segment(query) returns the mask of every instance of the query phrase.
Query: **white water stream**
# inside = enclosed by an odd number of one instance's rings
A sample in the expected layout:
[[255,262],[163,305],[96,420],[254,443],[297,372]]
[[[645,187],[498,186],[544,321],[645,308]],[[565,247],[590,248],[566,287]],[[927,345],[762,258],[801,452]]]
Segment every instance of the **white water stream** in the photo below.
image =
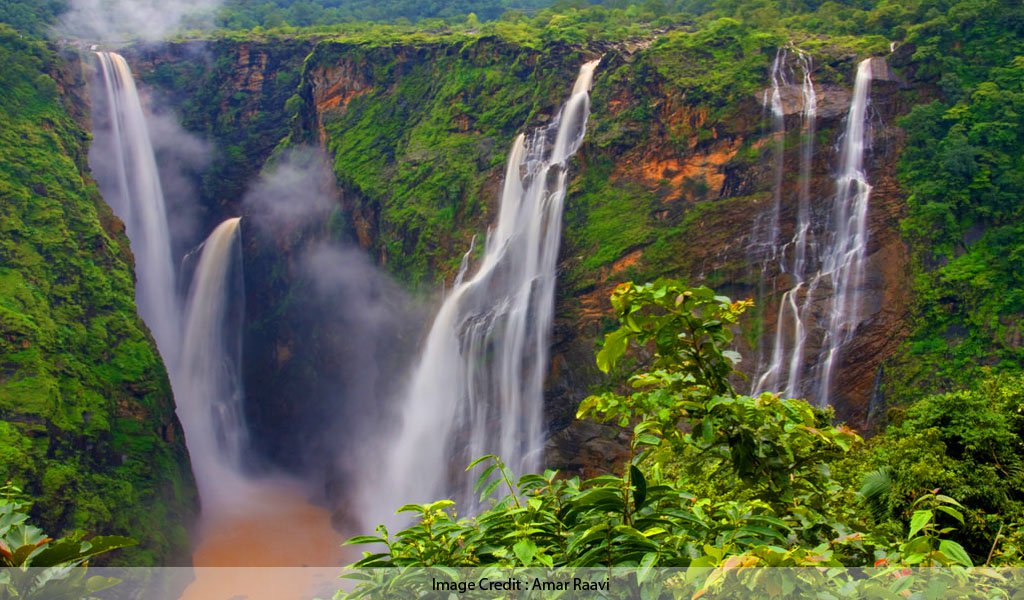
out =
[[543,441],[542,398],[554,304],[555,270],[560,239],[563,203],[566,191],[568,160],[583,142],[589,110],[589,90],[598,60],[582,65],[571,94],[556,118],[547,126],[517,137],[509,156],[497,222],[487,237],[483,259],[471,278],[464,269],[439,310],[426,341],[401,408],[401,430],[390,440],[383,486],[388,490],[374,489],[371,494],[379,502],[382,497],[397,502],[420,502],[442,497],[456,497],[462,513],[476,510],[471,477],[462,472],[471,460],[488,453],[499,455],[516,474],[536,471],[540,464]]

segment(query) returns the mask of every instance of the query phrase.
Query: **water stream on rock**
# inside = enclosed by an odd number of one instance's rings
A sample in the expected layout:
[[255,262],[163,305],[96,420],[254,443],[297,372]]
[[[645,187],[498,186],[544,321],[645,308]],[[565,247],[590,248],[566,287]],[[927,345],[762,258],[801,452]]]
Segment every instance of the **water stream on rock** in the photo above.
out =
[[869,203],[872,187],[868,182],[863,163],[868,144],[868,131],[867,110],[873,71],[873,59],[869,58],[859,62],[840,158],[841,168],[836,181],[836,193],[833,204],[830,235],[823,249],[822,265],[815,279],[829,278],[832,290],[824,339],[816,373],[817,387],[815,396],[819,404],[829,404],[835,368],[840,351],[853,338],[860,317],[861,291],[864,278],[868,231],[867,222]]
[[476,510],[472,479],[461,472],[470,461],[489,453],[498,454],[516,474],[534,472],[540,465],[543,440],[542,398],[554,304],[555,273],[569,161],[582,142],[589,113],[589,90],[598,60],[582,65],[569,99],[551,124],[516,138],[509,156],[497,222],[487,237],[483,258],[471,278],[464,270],[441,306],[426,341],[401,408],[402,425],[398,435],[391,439],[385,478],[388,491],[372,490],[371,497],[400,503],[426,501],[439,497],[455,497],[463,513]]
[[[790,397],[800,396],[805,364],[804,348],[807,340],[807,315],[813,295],[805,286],[809,247],[809,240],[813,236],[810,206],[810,182],[817,114],[817,99],[811,74],[812,66],[810,57],[802,52],[796,51],[803,74],[801,89],[801,137],[797,213],[794,233],[790,241],[771,255],[778,263],[779,271],[790,274],[793,286],[782,295],[776,317],[775,330],[767,363],[762,362],[754,389],[755,394],[765,391],[779,391]],[[785,132],[784,115],[776,70],[785,73],[785,69],[778,65],[780,55],[784,61],[787,53],[781,50],[772,69],[772,94],[773,134],[776,138],[773,218],[775,223],[773,243],[777,241],[782,197],[784,142]],[[786,76],[785,85],[792,85]]]
[[248,441],[243,415],[243,393],[240,374],[241,356],[241,287],[241,247],[239,231],[240,218],[235,217],[222,222],[203,243],[192,281],[185,313],[185,325],[181,359],[175,387],[177,411],[186,434],[186,440],[204,510],[219,509],[237,503],[239,494],[248,491],[241,475],[241,457]]
[[[96,52],[100,66],[109,121],[106,128],[98,128],[90,159],[104,198],[124,223],[136,262],[136,300],[140,314],[152,333],[169,372],[173,376],[180,350],[180,334],[181,314],[176,289],[174,265],[171,253],[171,241],[164,198],[155,157],[139,95],[128,64],[121,55],[111,52]],[[111,151],[111,155],[99,149],[102,145]]]
[[[773,336],[759,345],[761,359],[753,381],[753,392],[778,391],[789,397],[806,397],[820,405],[829,405],[836,368],[841,350],[853,337],[860,318],[861,290],[863,285],[867,243],[867,215],[871,189],[863,168],[864,156],[869,144],[867,110],[872,72],[872,58],[859,63],[840,150],[840,164],[830,213],[815,214],[810,188],[817,114],[817,98],[811,74],[811,58],[798,50],[798,62],[803,73],[801,87],[801,139],[796,215],[792,239],[762,252],[762,288],[774,262],[774,270],[786,278],[788,288],[780,296]],[[791,85],[785,65],[786,53],[780,50],[772,67],[770,91],[765,91],[764,104],[771,107],[776,156],[774,197],[768,241],[778,238],[780,208],[784,200],[782,189],[784,118],[781,89]],[[810,343],[811,339],[820,340],[816,354]]]

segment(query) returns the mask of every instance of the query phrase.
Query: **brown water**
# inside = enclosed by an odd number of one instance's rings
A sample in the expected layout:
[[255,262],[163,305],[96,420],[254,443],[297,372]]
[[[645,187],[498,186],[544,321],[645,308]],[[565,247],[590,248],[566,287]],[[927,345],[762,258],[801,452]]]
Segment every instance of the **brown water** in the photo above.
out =
[[[347,535],[332,528],[329,510],[311,504],[300,486],[286,481],[253,482],[252,493],[237,509],[217,515],[204,516],[200,525],[200,538],[193,555],[196,579],[184,592],[181,600],[296,600],[314,597],[310,590],[332,584],[341,572],[341,566],[355,560],[359,554],[352,550],[342,550],[341,545]],[[315,569],[289,569],[284,567],[319,567]]]

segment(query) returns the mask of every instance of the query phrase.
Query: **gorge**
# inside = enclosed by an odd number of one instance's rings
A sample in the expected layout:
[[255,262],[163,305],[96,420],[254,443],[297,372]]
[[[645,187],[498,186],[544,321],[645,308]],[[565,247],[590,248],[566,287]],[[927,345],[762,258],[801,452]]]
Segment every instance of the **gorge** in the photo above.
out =
[[[977,14],[971,26],[1003,42],[983,57],[971,42],[935,42],[924,9],[889,27],[888,7],[868,5],[874,20],[858,29],[828,12],[795,12],[783,26],[724,9],[647,18],[616,7],[550,8],[535,16],[453,24],[199,33],[156,43],[45,45],[2,29],[5,54],[42,57],[4,77],[11,158],[2,163],[5,239],[0,258],[0,448],[12,448],[6,478],[40,499],[33,514],[53,532],[96,527],[140,538],[125,562],[187,563],[195,538],[211,543],[194,555],[197,564],[215,564],[231,553],[216,544],[243,498],[262,498],[238,527],[251,531],[276,510],[307,527],[347,536],[405,523],[392,515],[400,505],[452,497],[459,517],[491,511],[465,466],[490,453],[517,475],[557,469],[566,477],[629,477],[638,452],[630,418],[604,423],[574,417],[585,397],[624,393],[631,370],[660,359],[649,345],[631,344],[630,362],[605,376],[593,359],[619,320],[639,332],[608,298],[625,283],[675,278],[754,305],[729,331],[740,361],[729,383],[764,405],[797,397],[823,410],[812,429],[875,436],[858,455],[860,475],[904,459],[890,435],[959,462],[970,444],[920,433],[950,427],[948,411],[917,432],[908,424],[943,394],[977,393],[991,377],[1014,376],[1022,365],[1013,140],[1019,100],[1019,39]],[[962,478],[930,480],[909,467],[892,475],[904,505],[913,483],[962,491],[982,508],[961,541],[976,559],[1018,504],[1015,474],[1004,476],[1006,505],[972,496]],[[118,494],[134,507],[130,515],[113,516]],[[173,522],[140,533],[135,522]]]
[[[759,119],[749,121],[750,131],[729,134],[733,140],[711,138],[709,142],[692,146],[696,159],[688,165],[670,166],[675,159],[655,159],[649,155],[665,150],[647,143],[636,170],[610,173],[611,181],[641,179],[641,189],[633,188],[632,193],[660,195],[659,203],[666,206],[695,204],[708,212],[703,219],[716,218],[716,211],[728,210],[712,228],[727,236],[752,239],[751,247],[759,248],[764,262],[758,274],[748,275],[747,249],[743,247],[722,247],[700,265],[700,272],[688,272],[699,281],[711,273],[731,270],[735,275],[724,275],[726,292],[756,293],[766,314],[776,313],[774,322],[766,317],[763,333],[750,332],[751,338],[760,340],[750,348],[764,355],[763,363],[745,366],[758,391],[780,388],[824,405],[832,404],[843,417],[863,427],[879,364],[899,339],[883,338],[883,348],[869,348],[870,356],[844,357],[839,350],[851,342],[853,330],[870,322],[857,316],[862,304],[868,305],[867,313],[874,316],[881,308],[880,294],[904,293],[898,270],[887,275],[873,270],[869,281],[864,277],[867,248],[868,196],[863,187],[868,119],[867,84],[876,70],[882,91],[892,79],[884,59],[871,59],[849,64],[846,76],[835,70],[835,76],[845,79],[857,72],[850,93],[835,83],[816,85],[811,75],[815,59],[799,51],[778,50],[765,87],[743,100],[748,111],[760,100],[771,114],[771,131],[761,134]],[[384,403],[383,414],[392,413],[384,422],[406,422],[406,426],[375,424],[366,415],[356,416],[361,446],[378,439],[389,440],[384,447],[362,456],[387,455],[385,486],[398,486],[385,491],[375,486],[360,488],[350,482],[371,476],[364,468],[343,464],[355,451],[343,440],[329,441],[339,430],[327,424],[339,418],[330,411],[360,413],[360,408],[341,409],[338,396],[331,397],[321,391],[314,392],[315,405],[307,404],[308,415],[294,414],[294,408],[278,413],[299,426],[293,428],[302,437],[282,443],[290,452],[284,456],[271,451],[267,464],[306,473],[306,477],[321,480],[330,502],[335,503],[337,522],[352,522],[349,506],[366,506],[358,513],[372,513],[382,497],[427,499],[445,492],[444,481],[459,480],[449,469],[433,468],[429,465],[469,463],[473,458],[491,452],[503,457],[516,472],[530,472],[540,466],[543,431],[556,431],[547,443],[546,455],[555,459],[573,453],[563,464],[546,462],[570,469],[605,469],[600,458],[589,464],[576,462],[582,456],[615,438],[614,432],[575,431],[576,423],[564,430],[564,417],[555,416],[558,411],[565,411],[587,391],[587,384],[570,386],[568,398],[552,397],[559,380],[548,380],[543,408],[540,403],[543,374],[546,369],[543,306],[556,296],[552,288],[537,287],[539,281],[551,281],[551,276],[540,276],[527,267],[536,261],[553,269],[558,240],[543,242],[544,238],[559,233],[545,224],[562,219],[554,213],[542,218],[527,208],[542,201],[553,210],[560,192],[545,191],[548,177],[528,174],[543,171],[544,129],[538,129],[537,139],[528,143],[521,136],[512,143],[513,149],[506,162],[483,168],[480,175],[465,175],[480,182],[479,194],[501,195],[502,199],[492,210],[487,208],[477,214],[496,214],[495,221],[487,231],[478,230],[473,217],[466,223],[456,215],[454,234],[462,230],[469,252],[462,257],[452,237],[445,247],[456,262],[436,263],[433,268],[450,277],[459,274],[440,308],[431,332],[424,338],[419,367],[408,369],[409,385],[404,406],[397,389],[391,390],[392,406],[379,388],[369,387]],[[308,62],[300,94],[291,98],[308,98],[296,114],[293,109],[291,140],[310,140],[335,154],[335,169],[341,160],[362,160],[356,147],[353,154],[331,142],[335,134],[341,142],[356,136],[362,127],[379,127],[379,121],[365,122],[357,111],[377,108],[360,96],[393,94],[394,85],[419,84],[417,70],[426,67],[414,49],[377,48],[374,60],[397,60],[396,80],[373,80],[361,47],[346,47],[326,42],[313,47],[311,57],[331,57],[327,63]],[[303,241],[284,241],[279,234],[256,230],[245,244],[256,249],[251,254],[264,256],[263,271],[294,253],[300,263],[310,239],[352,245],[377,253],[381,262],[388,266],[391,251],[381,242],[389,227],[405,227],[400,219],[388,224],[384,200],[373,200],[370,192],[336,171],[341,186],[343,230],[308,229]],[[609,256],[610,261],[596,268],[574,265],[570,253],[583,248],[563,249],[560,255],[561,271],[571,276],[558,295],[557,314],[573,321],[569,353],[588,355],[593,332],[580,302],[601,301],[616,279],[608,277],[621,269],[650,277],[679,271],[679,264],[643,260],[647,243],[635,248],[625,248],[626,254]],[[287,339],[318,339],[313,331],[299,329],[284,333],[286,337],[264,340],[273,346],[260,348],[258,342],[246,349],[251,362],[258,353],[272,352],[274,356],[260,359],[288,385],[292,377],[282,376],[292,363],[306,373],[304,385],[314,383],[319,376],[308,371],[316,361],[323,361],[324,346],[291,344]],[[240,88],[247,90],[245,105],[258,106],[269,100],[262,95],[275,93],[266,82],[281,79],[267,68],[269,64],[289,64],[280,57],[271,60],[270,51],[243,45],[236,47],[235,74],[226,80],[225,94]],[[247,304],[256,310],[282,310],[265,304],[268,292],[288,304],[288,298],[309,284],[295,271],[275,283],[247,268]],[[193,62],[177,62],[176,55],[184,58],[202,56],[202,49],[193,44],[175,48],[129,55],[140,68],[144,79],[151,73],[166,77],[176,67],[195,69]],[[737,156],[744,145],[757,149],[762,135],[775,140],[765,147],[775,164],[763,179],[756,164],[742,172]],[[849,379],[842,380],[845,397],[830,402],[834,373],[850,377],[840,366],[842,360],[862,364],[870,380],[858,384],[859,391],[850,396]],[[478,58],[472,60],[502,61],[507,51],[531,54],[531,50],[505,46],[494,40],[482,39],[469,46]],[[583,276],[609,282],[574,298],[566,295],[573,278]],[[787,154],[785,121],[790,114],[799,117],[800,143],[795,153]],[[288,400],[273,400],[263,394],[272,391],[254,380],[244,387],[257,391],[249,403],[260,406],[287,406]],[[608,64],[621,70],[632,70],[644,57],[624,55],[613,49]],[[249,407],[249,419],[258,437],[287,438],[288,434],[267,429]],[[237,119],[268,117],[243,107],[240,112],[221,101],[220,108],[235,114]],[[448,490],[462,499],[459,504],[470,508],[477,502],[469,482],[465,491]],[[574,224],[571,210],[567,222],[571,245],[574,226],[586,228],[593,216],[580,214]],[[506,297],[498,291],[505,280],[532,282]],[[819,129],[836,141],[823,143],[821,156],[814,156],[814,139]],[[565,144],[557,131],[560,119],[554,115],[547,144]],[[668,208],[667,225],[673,226],[672,236],[686,237],[686,233]],[[304,447],[328,448],[333,444],[332,454],[312,458],[303,452]],[[568,376],[595,382],[594,369],[581,368]],[[570,58],[557,58],[562,67],[546,66],[553,73],[568,71]],[[509,302],[510,317],[485,316],[493,303],[498,316]],[[567,356],[556,352],[551,367],[558,373]],[[443,45],[427,50],[443,62],[448,51]],[[474,67],[459,56],[451,64],[456,68],[468,68],[469,77]],[[534,218],[532,229],[521,229],[512,219]],[[410,265],[394,270],[401,279],[419,269]],[[897,232],[881,229],[871,234],[891,241]],[[873,117],[884,128],[885,120],[894,121],[896,113]],[[666,125],[678,127],[679,115],[668,113]],[[736,220],[731,211],[750,213],[753,209],[753,218]],[[576,180],[586,181],[588,171],[594,168],[590,160]],[[483,256],[477,259],[474,239],[482,239]],[[376,427],[383,431],[397,427],[401,434],[375,434]],[[614,148],[615,155],[630,157],[629,148]],[[563,185],[570,183],[565,169],[557,169]],[[534,241],[517,250],[510,240]],[[334,349],[336,363],[343,363],[343,350]],[[549,74],[536,65],[537,76],[548,80]],[[370,459],[370,473],[380,469],[376,459]],[[505,266],[497,258],[515,252],[519,259],[504,258]],[[521,280],[508,269],[520,264]],[[703,157],[719,153],[724,157],[711,162]],[[538,90],[554,102],[553,90]],[[729,187],[745,185],[739,197]],[[451,444],[466,448],[451,456]],[[518,302],[530,302],[532,307],[512,308]],[[235,201],[235,210],[245,211],[246,204]],[[823,109],[819,118],[817,106],[819,92]],[[597,95],[602,93],[601,77],[597,77]],[[705,191],[699,196],[698,182],[704,181]],[[878,169],[878,179],[885,178],[886,168]],[[502,398],[498,406],[483,399]],[[309,436],[323,436],[319,442],[309,442]],[[573,144],[588,147],[585,137]],[[546,255],[529,256],[542,247]],[[470,291],[474,288],[486,289],[488,295]],[[387,520],[385,511],[372,520]],[[288,327],[302,327],[296,318]],[[704,127],[700,122],[690,121],[689,126]],[[603,149],[596,147],[593,152],[600,158]],[[309,425],[310,413],[319,425]],[[836,66],[818,67],[827,73]],[[247,325],[251,331],[255,320],[250,317]],[[677,214],[686,220],[689,210]],[[591,210],[601,211],[604,206],[594,205]],[[436,93],[444,94],[444,88],[436,86]],[[503,132],[494,140],[508,139]],[[880,213],[887,210],[883,197]],[[320,329],[319,323],[312,322],[308,326]],[[598,106],[599,115],[609,107]],[[799,79],[789,75],[798,69]],[[862,302],[861,296],[868,296],[871,302]],[[528,327],[525,315],[533,315]],[[352,385],[341,379],[339,386]],[[709,187],[718,180],[720,188]],[[357,397],[343,402],[360,402]],[[210,63],[222,69],[224,63]],[[580,441],[577,437],[597,436]],[[761,234],[763,241],[752,243]],[[305,46],[295,51],[309,52]],[[886,107],[883,99],[875,104]],[[708,226],[706,222],[689,226]],[[293,392],[286,397],[298,398]],[[561,336],[567,333],[563,324]],[[618,266],[624,260],[628,266]]]

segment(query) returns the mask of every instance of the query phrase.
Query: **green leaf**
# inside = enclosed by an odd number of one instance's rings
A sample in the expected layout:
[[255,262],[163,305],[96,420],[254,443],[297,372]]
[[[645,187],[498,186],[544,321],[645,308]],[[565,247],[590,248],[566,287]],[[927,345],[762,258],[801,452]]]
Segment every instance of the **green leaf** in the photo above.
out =
[[636,444],[639,445],[657,446],[662,442],[661,438],[653,434],[648,433],[644,433],[636,438]]
[[937,494],[934,499],[944,503],[951,504],[958,507],[963,508],[962,504],[950,497],[942,494]]
[[117,549],[132,546],[138,544],[135,540],[121,536],[101,536],[93,538],[87,542],[79,542],[68,540],[62,540],[47,547],[32,558],[32,567],[43,567],[79,564],[90,557]]
[[608,373],[625,351],[627,347],[629,332],[623,329],[619,329],[606,335],[603,346],[596,356],[597,367],[604,373]]
[[478,458],[474,460],[467,466],[466,471],[468,471],[479,464],[488,460],[493,460],[497,463],[499,461],[498,457],[492,454],[488,454]]
[[973,564],[968,554],[962,546],[956,542],[951,540],[941,540],[939,546],[939,550],[957,564],[967,567],[972,567]]
[[964,519],[963,514],[959,511],[953,508],[948,506],[943,506],[941,505],[936,507],[936,510],[943,512],[951,516],[956,519],[959,523],[964,524]]
[[537,552],[537,546],[531,539],[522,539],[513,546],[513,551],[524,566],[529,566]]
[[343,543],[346,545],[380,543],[385,543],[384,539],[378,536],[360,535],[348,539]]
[[635,465],[630,465],[630,474],[631,482],[634,488],[633,496],[634,510],[638,510],[643,506],[647,496],[647,485],[646,480],[643,474]]
[[919,511],[915,511],[911,519],[908,538],[912,538],[920,531],[931,522],[933,515],[933,511],[929,510],[923,510]]

